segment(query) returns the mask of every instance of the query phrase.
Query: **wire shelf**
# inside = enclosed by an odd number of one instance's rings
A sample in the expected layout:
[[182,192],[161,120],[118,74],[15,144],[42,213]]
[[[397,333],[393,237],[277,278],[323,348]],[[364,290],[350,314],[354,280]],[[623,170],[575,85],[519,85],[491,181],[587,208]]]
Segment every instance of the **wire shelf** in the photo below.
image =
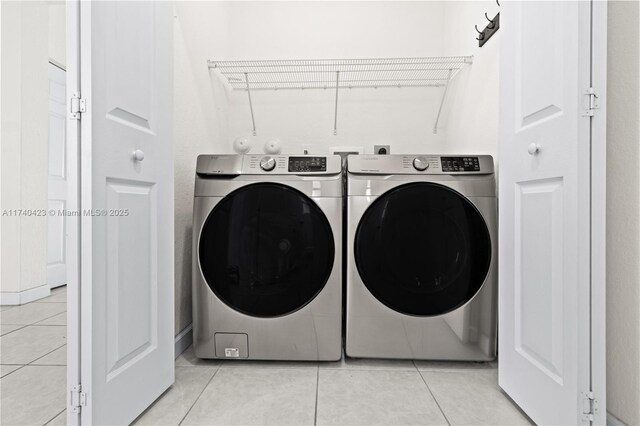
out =
[[446,57],[384,58],[379,59],[295,60],[218,61],[209,61],[209,68],[216,70],[225,78],[233,90],[285,90],[403,87],[439,87],[446,86],[449,80],[461,69],[472,62],[472,56]]
[[340,89],[363,88],[406,87],[444,87],[444,91],[435,121],[433,132],[437,133],[438,124],[449,83],[458,71],[468,64],[472,63],[473,56],[455,56],[449,57],[381,58],[377,59],[301,60],[214,61],[208,61],[208,66],[225,78],[232,90],[241,90],[247,92],[251,116],[253,135],[257,134],[251,92],[261,90],[284,90],[333,89],[335,93],[334,135],[337,135],[338,110],[338,98]]

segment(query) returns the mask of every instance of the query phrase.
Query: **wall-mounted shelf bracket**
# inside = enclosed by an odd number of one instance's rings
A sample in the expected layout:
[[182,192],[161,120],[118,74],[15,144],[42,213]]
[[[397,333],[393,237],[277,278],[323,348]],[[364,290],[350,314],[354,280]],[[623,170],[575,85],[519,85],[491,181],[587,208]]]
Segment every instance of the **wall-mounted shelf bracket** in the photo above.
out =
[[451,79],[453,70],[450,69],[449,72],[446,84],[445,84],[443,93],[442,97],[435,122],[434,124],[433,133],[437,135],[437,130],[439,121],[443,107],[447,92]]
[[336,71],[336,82],[335,103],[334,124],[334,135],[337,135],[337,127],[338,109],[338,105],[339,85],[339,79],[340,71]]
[[246,85],[246,89],[248,96],[250,110],[252,123],[253,136],[256,136],[257,132],[256,131],[255,119],[254,114],[252,102],[251,93],[248,76],[248,73],[244,73]]

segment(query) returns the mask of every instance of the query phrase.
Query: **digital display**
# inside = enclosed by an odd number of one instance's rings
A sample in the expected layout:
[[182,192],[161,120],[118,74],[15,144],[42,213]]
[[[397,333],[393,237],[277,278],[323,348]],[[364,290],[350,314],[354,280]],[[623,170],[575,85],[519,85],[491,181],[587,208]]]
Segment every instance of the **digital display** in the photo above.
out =
[[326,172],[326,157],[289,157],[288,170],[290,172]]
[[479,158],[477,157],[441,157],[442,172],[480,172]]

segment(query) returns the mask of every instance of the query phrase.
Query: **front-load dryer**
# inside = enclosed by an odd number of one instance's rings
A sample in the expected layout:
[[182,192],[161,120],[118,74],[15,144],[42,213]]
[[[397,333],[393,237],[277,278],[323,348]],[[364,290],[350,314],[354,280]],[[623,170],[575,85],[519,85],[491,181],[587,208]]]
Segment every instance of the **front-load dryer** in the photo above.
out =
[[497,326],[496,298],[497,290],[497,214],[496,187],[492,157],[484,155],[447,156],[433,155],[357,155],[348,158],[347,196],[348,204],[347,240],[346,355],[353,357],[488,361],[495,358]]
[[342,224],[342,172],[340,156],[282,155],[200,155],[197,160],[194,201],[193,240],[193,327],[195,355],[201,358],[226,358],[272,360],[337,360],[341,358],[342,330],[341,228]]

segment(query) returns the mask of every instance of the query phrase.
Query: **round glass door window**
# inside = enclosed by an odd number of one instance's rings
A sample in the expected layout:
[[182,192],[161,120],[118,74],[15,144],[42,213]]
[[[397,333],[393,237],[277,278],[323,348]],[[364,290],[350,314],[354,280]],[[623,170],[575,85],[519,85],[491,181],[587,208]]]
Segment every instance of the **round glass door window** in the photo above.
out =
[[322,290],[330,275],[334,261],[334,239],[329,222],[315,202],[300,192],[288,186],[272,183],[256,183],[241,188],[224,197],[211,212],[205,222],[201,232],[198,252],[201,270],[208,285],[218,298],[234,309],[251,316],[266,317],[282,316],[300,309],[312,300]]
[[442,185],[431,183],[412,183],[398,187],[378,197],[365,212],[356,231],[355,242],[355,258],[357,269],[364,284],[377,299],[391,309],[406,314],[418,316],[436,316],[452,311],[469,301],[481,288],[488,273],[491,257],[491,242],[487,227],[480,213],[471,202],[457,192]]

